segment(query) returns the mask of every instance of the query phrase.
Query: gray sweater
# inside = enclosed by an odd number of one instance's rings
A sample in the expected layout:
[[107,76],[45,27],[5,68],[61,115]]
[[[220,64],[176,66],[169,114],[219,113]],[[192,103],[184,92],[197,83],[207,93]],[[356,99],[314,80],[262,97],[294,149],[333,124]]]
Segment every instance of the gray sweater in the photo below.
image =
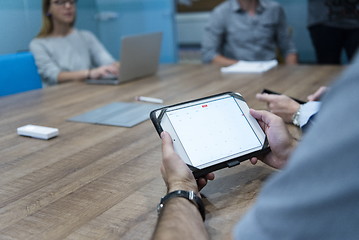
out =
[[309,129],[284,169],[274,175],[265,185],[254,206],[235,228],[235,239],[259,239],[263,240],[270,239],[324,239],[328,240],[347,239],[358,239],[359,235],[359,144],[359,113],[358,109],[359,103],[358,93],[359,89],[359,56],[357,56],[353,63],[324,97],[321,109],[316,117],[316,124]]
[[89,69],[104,65],[108,65],[115,62],[114,58],[108,53],[104,47],[91,32],[76,30],[64,37],[56,37],[36,38],[31,41],[30,46],[30,51],[33,53],[38,70],[42,78],[44,85],[53,85],[57,83],[57,79],[60,72],[69,71],[76,71]]

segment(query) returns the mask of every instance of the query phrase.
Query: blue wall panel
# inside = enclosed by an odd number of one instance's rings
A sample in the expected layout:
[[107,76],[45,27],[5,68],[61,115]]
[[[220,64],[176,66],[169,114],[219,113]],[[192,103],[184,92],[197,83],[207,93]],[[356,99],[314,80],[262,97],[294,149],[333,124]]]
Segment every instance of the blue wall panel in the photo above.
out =
[[40,22],[39,10],[38,10],[41,6],[41,1],[21,0],[0,0],[0,54],[14,53],[20,51],[27,51],[29,42],[36,34],[40,25],[39,20]]
[[97,0],[99,12],[99,20],[100,37],[113,55],[117,58],[119,57],[119,52],[120,40],[122,36],[159,31],[164,32],[160,61],[163,63],[172,63],[177,61],[177,42],[175,34],[175,23],[174,16],[175,14],[174,1],[162,0]]
[[307,1],[285,0],[277,0],[283,7],[285,11],[287,18],[288,23],[291,28],[293,33],[293,37],[294,41],[299,53],[299,58],[301,62],[310,63],[315,63],[315,55],[314,50],[307,27]]
[[[14,53],[22,51],[27,51],[30,42],[37,34],[41,26],[41,0],[0,0],[0,54],[5,54]],[[95,0],[87,0],[85,1],[79,1],[78,8],[78,13],[76,26],[80,28],[87,29],[97,34],[97,23],[94,18],[94,14],[97,12]]]
[[[156,31],[163,31],[164,35],[161,56],[161,62],[177,62],[177,44],[175,36],[174,13],[174,1],[162,0],[84,0],[78,2],[76,27],[80,29],[86,29],[91,31],[99,38],[114,57],[118,59],[119,55],[120,39],[125,35]],[[41,26],[41,0],[0,0],[0,54],[8,54],[28,50],[29,43],[37,34]]]

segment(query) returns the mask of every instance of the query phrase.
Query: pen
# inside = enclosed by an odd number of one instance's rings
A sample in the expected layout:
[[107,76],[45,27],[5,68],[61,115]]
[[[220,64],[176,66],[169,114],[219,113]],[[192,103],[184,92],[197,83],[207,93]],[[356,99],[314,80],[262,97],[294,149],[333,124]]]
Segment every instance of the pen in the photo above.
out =
[[159,103],[159,104],[163,103],[163,100],[158,98],[147,97],[143,96],[138,96],[135,99],[138,101],[140,101],[154,103]]

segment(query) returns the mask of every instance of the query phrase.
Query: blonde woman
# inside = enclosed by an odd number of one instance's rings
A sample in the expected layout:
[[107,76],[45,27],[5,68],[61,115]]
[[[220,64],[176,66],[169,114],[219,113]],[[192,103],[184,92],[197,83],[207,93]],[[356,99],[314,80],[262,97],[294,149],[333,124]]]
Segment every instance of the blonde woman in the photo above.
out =
[[30,45],[30,49],[34,56],[39,72],[42,77],[44,85],[54,85],[61,82],[83,80],[89,78],[98,78],[105,77],[110,74],[114,75],[118,75],[118,64],[98,40],[91,32],[74,28],[74,24],[76,19],[76,0],[43,0],[42,13],[42,27],[36,38],[31,41]]

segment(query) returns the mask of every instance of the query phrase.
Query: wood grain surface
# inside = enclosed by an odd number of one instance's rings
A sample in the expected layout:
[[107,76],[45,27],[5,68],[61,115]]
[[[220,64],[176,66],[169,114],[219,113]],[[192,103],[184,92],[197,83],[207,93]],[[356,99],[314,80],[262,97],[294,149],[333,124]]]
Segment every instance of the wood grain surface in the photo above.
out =
[[[135,96],[146,96],[162,98],[167,105],[228,91],[240,92],[247,101],[249,106],[256,109],[265,109],[266,105],[255,100],[255,94],[266,88],[305,100],[307,96],[320,86],[329,84],[341,71],[344,67],[334,66],[280,66],[264,74],[221,74],[218,67],[202,65],[163,65],[157,75],[116,86],[87,85],[81,82],[64,84],[53,87],[0,98],[0,240],[25,239],[30,240],[55,239],[149,239],[153,231],[157,219],[156,206],[166,190],[160,174],[161,150],[161,142],[151,122],[146,121],[132,128],[127,128],[81,123],[66,121],[71,117],[116,101],[133,102]],[[231,229],[253,203],[263,183],[275,171],[262,164],[253,166],[247,162],[233,168],[216,171],[216,180],[209,183],[203,191],[207,215],[206,226],[213,239],[227,239],[231,234]],[[47,141],[18,136],[15,129],[26,124],[33,124],[59,128],[59,137]],[[292,134],[300,134],[295,127],[291,127]]]

